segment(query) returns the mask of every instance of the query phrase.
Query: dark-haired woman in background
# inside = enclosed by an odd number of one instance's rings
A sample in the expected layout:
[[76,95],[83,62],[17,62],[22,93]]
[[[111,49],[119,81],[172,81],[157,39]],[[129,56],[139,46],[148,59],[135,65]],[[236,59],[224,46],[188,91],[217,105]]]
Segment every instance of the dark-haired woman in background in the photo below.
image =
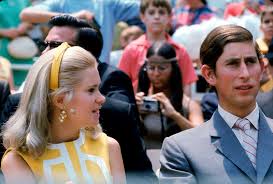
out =
[[[200,106],[199,104],[185,95],[183,95],[182,77],[181,72],[177,64],[176,53],[173,47],[169,44],[165,42],[160,42],[152,45],[148,50],[146,56],[146,60],[139,73],[139,79],[138,92],[136,95],[136,99],[143,121],[145,133],[145,143],[148,149],[160,149],[163,138],[171,135],[183,130],[197,126],[203,122],[203,118]],[[142,111],[143,99],[146,95],[160,102],[160,107],[159,112]]]

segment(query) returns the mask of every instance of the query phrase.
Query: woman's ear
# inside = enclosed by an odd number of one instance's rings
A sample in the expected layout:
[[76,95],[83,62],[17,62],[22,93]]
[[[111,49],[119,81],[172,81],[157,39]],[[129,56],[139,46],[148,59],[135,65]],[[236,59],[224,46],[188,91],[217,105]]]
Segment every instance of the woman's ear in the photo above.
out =
[[54,96],[52,101],[53,101],[54,106],[58,107],[59,109],[63,109],[65,105],[65,95],[66,97],[65,93],[62,93]]
[[201,72],[203,77],[204,77],[207,82],[208,83],[212,86],[215,86],[216,82],[216,78],[215,71],[212,69],[207,65],[203,65],[201,68]]

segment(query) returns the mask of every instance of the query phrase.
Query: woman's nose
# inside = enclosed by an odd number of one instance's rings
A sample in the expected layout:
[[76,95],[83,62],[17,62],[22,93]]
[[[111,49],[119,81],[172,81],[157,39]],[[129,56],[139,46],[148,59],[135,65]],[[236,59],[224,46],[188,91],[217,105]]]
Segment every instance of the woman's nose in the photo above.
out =
[[97,103],[102,104],[105,102],[105,97],[99,92],[97,93],[99,93],[97,98],[96,101]]

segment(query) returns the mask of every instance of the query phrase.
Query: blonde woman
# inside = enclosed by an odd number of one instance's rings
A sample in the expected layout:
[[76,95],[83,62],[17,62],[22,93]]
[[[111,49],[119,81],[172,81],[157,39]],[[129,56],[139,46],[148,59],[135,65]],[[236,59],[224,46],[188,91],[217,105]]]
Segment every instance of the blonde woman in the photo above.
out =
[[6,124],[2,133],[4,144],[7,150],[2,160],[2,170],[7,183],[35,183],[39,182],[52,183],[125,183],[125,174],[119,144],[112,138],[106,136],[101,130],[99,123],[100,109],[105,99],[98,90],[100,81],[95,58],[87,51],[79,47],[71,47],[66,43],[63,44],[57,48],[47,52],[41,56],[31,69],[27,77],[26,83],[19,107],[15,113]]

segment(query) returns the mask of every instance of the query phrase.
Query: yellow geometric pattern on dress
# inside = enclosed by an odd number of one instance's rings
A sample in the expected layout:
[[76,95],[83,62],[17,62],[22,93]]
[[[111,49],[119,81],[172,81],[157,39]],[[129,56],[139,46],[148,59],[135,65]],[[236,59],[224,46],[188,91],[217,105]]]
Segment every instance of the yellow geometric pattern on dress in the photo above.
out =
[[55,184],[64,183],[71,180],[73,184],[90,183],[99,183],[112,184],[112,178],[110,170],[109,153],[108,148],[107,135],[103,133],[95,140],[92,139],[86,135],[82,130],[78,139],[73,141],[57,144],[53,144],[49,145],[44,154],[40,157],[36,159],[26,153],[18,152],[28,164],[40,183]]

